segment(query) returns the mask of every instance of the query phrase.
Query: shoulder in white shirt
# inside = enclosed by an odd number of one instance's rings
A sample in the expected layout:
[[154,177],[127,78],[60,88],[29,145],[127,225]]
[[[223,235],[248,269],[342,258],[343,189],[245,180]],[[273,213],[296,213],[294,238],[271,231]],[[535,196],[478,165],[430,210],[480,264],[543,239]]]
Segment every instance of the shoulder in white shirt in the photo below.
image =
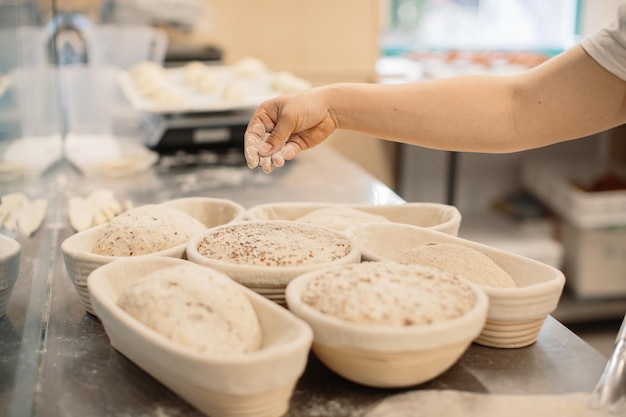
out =
[[582,40],[581,45],[590,56],[610,72],[626,81],[626,3],[621,3],[618,9],[616,19],[606,26],[597,32],[588,36]]

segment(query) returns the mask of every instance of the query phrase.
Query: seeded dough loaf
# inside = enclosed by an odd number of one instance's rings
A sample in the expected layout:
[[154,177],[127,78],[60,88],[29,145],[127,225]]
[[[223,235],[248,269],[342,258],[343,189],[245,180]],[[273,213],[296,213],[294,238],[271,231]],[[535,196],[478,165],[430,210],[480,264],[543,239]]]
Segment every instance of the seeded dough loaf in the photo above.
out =
[[260,349],[262,341],[261,328],[255,310],[241,289],[227,277],[212,270],[189,263],[189,265],[179,265],[152,272],[128,287],[118,297],[117,304],[135,318],[157,332],[177,343],[193,348],[201,353],[221,355],[228,355],[251,352]]
[[487,256],[475,249],[452,243],[429,243],[410,249],[393,260],[402,263],[423,265],[438,268],[468,280],[476,284],[485,286],[509,288],[517,286],[512,277]]
[[279,267],[300,266],[331,262],[344,257],[349,254],[352,248],[350,240],[338,233],[315,225],[306,225],[295,222],[280,221],[241,222],[214,229],[198,243],[197,251],[200,255],[232,264]]
[[162,205],[149,204],[128,210],[115,217],[108,222],[103,232],[94,245],[93,253],[101,255],[114,256],[133,256],[154,253],[188,242],[190,238],[207,229],[205,225],[193,217],[179,210]]
[[340,231],[346,231],[349,227],[363,223],[380,222],[389,222],[390,220],[383,216],[370,213],[350,207],[341,206],[335,207],[326,207],[314,210],[296,219],[296,221],[311,223],[327,227]]
[[473,308],[475,301],[474,292],[468,283],[443,271],[415,265],[406,265],[390,262],[363,262],[329,269],[310,281],[301,295],[302,302],[323,313],[355,324],[378,325],[398,327],[414,325],[427,325],[453,319],[461,316]]

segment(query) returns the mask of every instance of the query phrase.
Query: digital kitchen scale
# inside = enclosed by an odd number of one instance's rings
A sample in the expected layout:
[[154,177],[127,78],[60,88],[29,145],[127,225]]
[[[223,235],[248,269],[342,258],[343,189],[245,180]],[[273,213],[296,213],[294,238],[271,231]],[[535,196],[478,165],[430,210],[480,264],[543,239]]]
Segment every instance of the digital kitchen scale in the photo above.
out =
[[254,110],[234,110],[232,111],[218,112],[171,114],[152,114],[146,115],[146,119],[142,126],[146,139],[146,146],[162,154],[170,154],[180,152],[193,153],[205,150],[218,151],[226,151],[234,149],[243,150],[243,135]]

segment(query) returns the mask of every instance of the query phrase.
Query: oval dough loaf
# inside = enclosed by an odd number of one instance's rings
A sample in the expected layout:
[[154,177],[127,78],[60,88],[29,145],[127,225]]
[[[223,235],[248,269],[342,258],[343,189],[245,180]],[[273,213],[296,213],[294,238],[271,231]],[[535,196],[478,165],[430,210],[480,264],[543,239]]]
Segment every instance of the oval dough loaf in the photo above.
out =
[[261,327],[254,308],[242,290],[225,275],[190,263],[189,265],[178,265],[153,272],[129,286],[119,296],[117,304],[135,318],[157,332],[176,342],[193,348],[202,353],[220,355],[228,355],[251,352],[260,349],[262,341]]
[[93,253],[101,255],[114,256],[133,256],[154,253],[185,243],[193,236],[206,230],[206,226],[193,217],[177,209],[161,205],[151,204],[133,208],[122,213],[109,221],[94,246]]
[[486,255],[474,249],[453,243],[428,243],[411,249],[397,257],[393,260],[402,263],[423,265],[438,268],[468,280],[476,284],[485,286],[511,288],[517,286],[515,282],[511,276]]

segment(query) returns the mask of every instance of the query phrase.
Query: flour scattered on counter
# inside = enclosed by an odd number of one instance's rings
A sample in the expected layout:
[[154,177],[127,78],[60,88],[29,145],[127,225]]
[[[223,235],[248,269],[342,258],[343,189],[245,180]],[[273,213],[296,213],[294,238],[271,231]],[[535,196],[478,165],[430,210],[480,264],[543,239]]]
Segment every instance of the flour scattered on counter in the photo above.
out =
[[0,223],[5,230],[12,232],[18,232],[24,236],[29,237],[41,226],[47,212],[48,202],[46,199],[42,198],[31,200],[24,194],[20,192],[5,193],[0,199]]
[[175,408],[171,407],[165,407],[158,405],[155,409],[146,413],[142,413],[136,417],[183,417],[183,414],[180,409]]
[[590,393],[575,393],[555,395],[502,395],[464,392],[449,390],[425,390],[405,393],[390,397],[384,400],[364,417],[421,417],[440,416],[444,415],[448,417],[499,417],[503,416],[512,417],[545,416],[591,417],[607,417],[615,415],[610,413],[589,409]]

